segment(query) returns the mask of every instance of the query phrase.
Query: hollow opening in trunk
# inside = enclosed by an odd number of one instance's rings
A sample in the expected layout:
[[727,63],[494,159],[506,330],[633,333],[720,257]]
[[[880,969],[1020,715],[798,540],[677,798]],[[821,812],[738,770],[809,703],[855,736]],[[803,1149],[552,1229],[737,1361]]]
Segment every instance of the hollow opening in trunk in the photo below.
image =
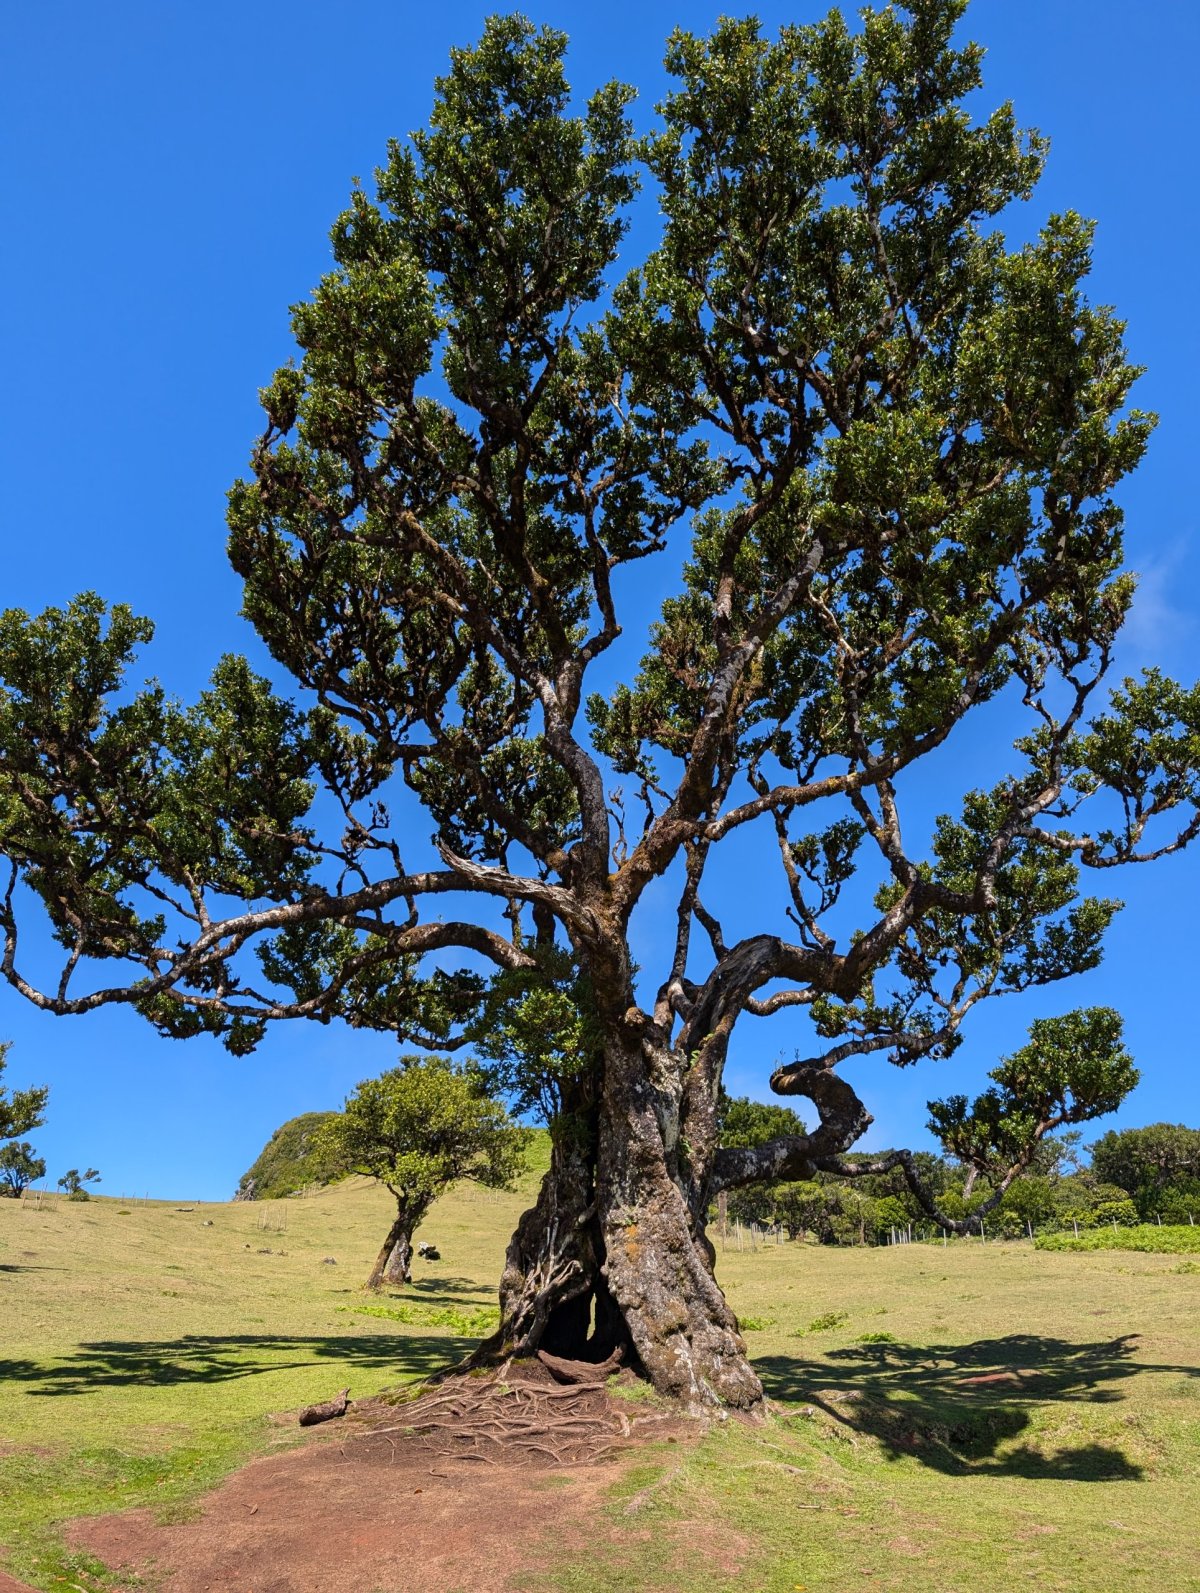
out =
[[622,1316],[606,1286],[601,1282],[601,1286],[553,1307],[537,1346],[551,1354],[595,1364],[606,1360],[619,1345],[625,1350],[625,1365],[640,1371],[641,1364]]

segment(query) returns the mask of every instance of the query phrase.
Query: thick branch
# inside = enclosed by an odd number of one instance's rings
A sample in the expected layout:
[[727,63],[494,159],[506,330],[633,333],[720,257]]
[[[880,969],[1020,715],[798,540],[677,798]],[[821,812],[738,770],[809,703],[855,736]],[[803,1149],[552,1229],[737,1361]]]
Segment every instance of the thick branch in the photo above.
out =
[[816,1104],[820,1120],[818,1128],[808,1135],[784,1136],[753,1147],[722,1147],[717,1153],[709,1192],[765,1181],[812,1179],[820,1162],[848,1148],[871,1125],[872,1117],[849,1084],[832,1071],[813,1066],[803,1075],[793,1074],[787,1094],[802,1094]]
[[[375,933],[386,933],[389,926],[370,916],[394,900],[475,888],[455,872],[404,876],[380,882],[343,896],[316,892],[297,902],[274,905],[213,923],[183,950],[158,949],[150,960],[162,970],[149,977],[72,998],[48,995],[28,982],[15,966],[19,935],[11,902],[7,900],[0,916],[5,932],[5,948],[0,970],[7,982],[36,1007],[61,1015],[75,1015],[113,1004],[143,1003],[175,989],[189,979],[210,975],[257,935],[315,921],[355,924]],[[480,953],[503,967],[528,967],[532,960],[499,934],[469,922],[397,927],[388,937],[390,953],[397,959],[455,945]],[[219,998],[207,998],[208,1004],[220,1005]]]

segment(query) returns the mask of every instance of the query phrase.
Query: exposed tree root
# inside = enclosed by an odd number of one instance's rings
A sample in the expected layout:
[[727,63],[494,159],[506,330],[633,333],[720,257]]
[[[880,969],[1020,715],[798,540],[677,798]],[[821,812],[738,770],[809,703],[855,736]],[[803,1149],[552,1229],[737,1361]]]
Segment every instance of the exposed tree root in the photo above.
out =
[[623,1347],[618,1345],[604,1362],[592,1363],[555,1356],[541,1349],[537,1352],[538,1360],[547,1367],[559,1383],[574,1385],[602,1385],[608,1377],[618,1370],[624,1357]]
[[[492,1375],[455,1376],[399,1408],[376,1404],[373,1414],[400,1417],[384,1425],[370,1425],[347,1435],[342,1450],[353,1459],[394,1461],[398,1444],[419,1444],[435,1456],[486,1464],[564,1466],[591,1463],[606,1457],[643,1428],[670,1419],[662,1412],[629,1417],[598,1383],[562,1384],[550,1381],[546,1370],[534,1362],[513,1367],[508,1363]],[[368,1410],[356,1406],[356,1413],[370,1421]]]

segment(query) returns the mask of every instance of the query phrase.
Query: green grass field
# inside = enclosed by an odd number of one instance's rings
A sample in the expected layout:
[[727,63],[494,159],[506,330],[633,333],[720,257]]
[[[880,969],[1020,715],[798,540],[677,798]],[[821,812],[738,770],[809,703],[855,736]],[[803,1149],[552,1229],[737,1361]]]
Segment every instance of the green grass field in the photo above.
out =
[[[721,1424],[698,1446],[648,1450],[635,1467],[614,1472],[609,1529],[578,1563],[548,1560],[529,1592],[824,1592],[852,1585],[917,1593],[985,1593],[1013,1587],[1048,1590],[1200,1589],[1200,1268],[1173,1255],[1109,1252],[1066,1254],[969,1241],[842,1252],[795,1244],[723,1253],[718,1266],[777,1411],[766,1425]],[[294,1439],[295,1426],[272,1418],[349,1384],[356,1397],[417,1377],[461,1353],[494,1319],[494,1288],[505,1241],[535,1179],[520,1193],[458,1189],[433,1211],[422,1232],[441,1246],[443,1261],[418,1265],[413,1287],[373,1302],[359,1289],[388,1219],[388,1196],[362,1181],[289,1202],[191,1207],[96,1200],[35,1208],[0,1200],[0,1538],[13,1571],[41,1589],[104,1586],[98,1570],[62,1552],[56,1527],[71,1516],[148,1503],[168,1517],[246,1456]],[[726,1540],[741,1569],[729,1580],[677,1550],[693,1520]],[[637,1518],[625,1532],[627,1501],[638,1495]]]

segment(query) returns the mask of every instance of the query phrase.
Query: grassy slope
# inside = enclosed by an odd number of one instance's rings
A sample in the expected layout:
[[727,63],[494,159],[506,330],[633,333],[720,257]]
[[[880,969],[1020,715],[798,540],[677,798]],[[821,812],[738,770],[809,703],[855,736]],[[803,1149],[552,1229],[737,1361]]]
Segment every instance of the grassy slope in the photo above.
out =
[[494,1300],[503,1242],[531,1196],[546,1146],[538,1142],[520,1191],[508,1193],[463,1186],[434,1208],[420,1233],[441,1246],[441,1263],[414,1262],[415,1285],[385,1304],[416,1320],[402,1324],[358,1311],[372,1306],[359,1289],[391,1220],[387,1192],[362,1179],[291,1201],[208,1205],[61,1201],[40,1209],[0,1198],[0,1555],[37,1585],[69,1587],[79,1574],[54,1582],[53,1522],[78,1514],[149,1502],[170,1509],[263,1444],[289,1440],[296,1428],[269,1422],[269,1416],[326,1397],[347,1383],[358,1397],[418,1376],[467,1352]]
[[[1046,1590],[1200,1589],[1195,1502],[1200,1462],[1200,1274],[1168,1255],[1039,1253],[1026,1245],[960,1245],[835,1252],[795,1245],[722,1255],[719,1272],[741,1317],[764,1324],[747,1337],[781,1417],[757,1430],[730,1422],[691,1452],[665,1446],[615,1487],[613,1537],[601,1533],[576,1564],[551,1547],[538,1589],[673,1591],[724,1586],[711,1564],[660,1546],[659,1520],[698,1521],[743,1559],[729,1589],[786,1593],[862,1585],[921,1593],[1033,1586]],[[386,1303],[408,1321],[361,1313],[360,1285],[387,1219],[387,1195],[359,1182],[294,1202],[195,1208],[64,1202],[40,1213],[0,1200],[0,1440],[0,1534],[28,1579],[43,1588],[93,1585],[81,1563],[64,1561],[53,1545],[56,1519],[148,1501],[169,1513],[244,1455],[295,1433],[268,1418],[349,1384],[357,1396],[415,1376],[462,1350],[492,1304],[503,1244],[525,1197],[463,1188],[439,1204],[424,1227],[445,1259],[418,1267],[414,1286]],[[287,1215],[286,1234],[258,1229]]]

